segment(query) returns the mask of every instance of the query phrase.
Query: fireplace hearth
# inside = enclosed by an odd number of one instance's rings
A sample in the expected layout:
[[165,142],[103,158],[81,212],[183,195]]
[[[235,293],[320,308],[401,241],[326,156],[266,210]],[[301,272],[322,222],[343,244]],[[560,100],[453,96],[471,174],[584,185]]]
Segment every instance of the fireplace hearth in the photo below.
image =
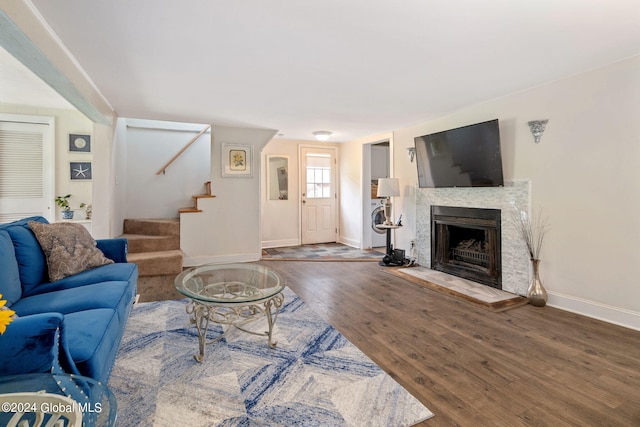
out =
[[501,211],[497,209],[488,209],[461,207],[439,206],[431,206],[431,268],[440,271],[490,286],[502,290],[501,253]]

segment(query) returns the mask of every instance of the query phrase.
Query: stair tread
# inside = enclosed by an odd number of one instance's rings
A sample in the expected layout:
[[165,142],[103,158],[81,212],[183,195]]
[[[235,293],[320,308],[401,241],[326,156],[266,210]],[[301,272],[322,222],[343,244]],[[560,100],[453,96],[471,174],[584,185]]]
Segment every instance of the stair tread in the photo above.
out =
[[180,236],[164,235],[154,235],[142,234],[126,233],[119,236],[121,237],[129,239],[151,239],[149,240],[156,239],[172,239]]
[[183,257],[183,252],[177,248],[173,250],[159,251],[149,252],[129,253],[127,256],[129,262],[134,262],[143,260],[147,259],[168,258],[179,257]]
[[172,274],[177,275],[183,270],[183,254],[181,250],[168,250],[166,251],[146,252],[132,253],[128,254],[127,260],[138,265],[138,272],[140,277],[145,277]]
[[128,220],[133,221],[156,222],[179,222],[179,218],[175,217],[171,217],[173,218],[128,218],[124,220]]
[[168,236],[179,236],[180,221],[179,218],[133,218],[131,219],[125,219],[123,229],[124,234],[135,235]]
[[180,218],[133,218],[135,219],[124,219],[123,234],[120,236],[129,240],[129,251],[127,255],[127,261],[138,264],[138,271],[139,277],[147,277],[179,274],[182,270],[184,255],[180,248]]

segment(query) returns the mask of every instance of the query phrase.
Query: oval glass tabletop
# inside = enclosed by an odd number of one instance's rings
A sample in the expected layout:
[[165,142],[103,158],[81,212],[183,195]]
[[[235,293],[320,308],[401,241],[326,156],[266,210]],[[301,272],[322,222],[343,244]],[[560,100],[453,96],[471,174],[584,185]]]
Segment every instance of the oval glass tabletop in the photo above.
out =
[[246,263],[248,264],[213,264],[196,267],[186,270],[177,276],[174,283],[177,291],[189,298],[203,302],[228,305],[237,304],[244,304],[265,299],[282,292],[285,286],[284,279],[275,271],[263,265]]

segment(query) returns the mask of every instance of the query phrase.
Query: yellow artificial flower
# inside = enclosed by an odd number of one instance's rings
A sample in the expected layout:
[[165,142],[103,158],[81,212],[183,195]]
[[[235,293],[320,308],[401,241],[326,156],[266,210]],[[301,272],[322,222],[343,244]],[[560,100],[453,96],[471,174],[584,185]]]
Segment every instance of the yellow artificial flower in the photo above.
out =
[[[12,310],[0,309],[0,334],[3,334],[6,330],[7,326],[12,322],[15,312]],[[0,300],[0,307],[4,307],[6,303],[6,300]],[[2,298],[2,294],[0,294],[0,298]]]

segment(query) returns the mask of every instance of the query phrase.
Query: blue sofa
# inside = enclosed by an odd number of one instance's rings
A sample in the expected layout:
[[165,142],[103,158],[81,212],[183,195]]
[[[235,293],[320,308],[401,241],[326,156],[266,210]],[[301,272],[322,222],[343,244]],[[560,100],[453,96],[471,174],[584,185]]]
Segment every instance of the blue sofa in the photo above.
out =
[[0,293],[7,306],[18,315],[8,326],[4,334],[0,335],[0,376],[25,373],[46,372],[78,374],[107,383],[115,360],[120,342],[135,298],[138,273],[137,264],[127,263],[127,240],[122,238],[97,240],[95,244],[87,233],[88,239],[103,253],[106,264],[70,275],[59,280],[50,281],[48,270],[49,253],[45,253],[29,224],[32,220],[47,225],[47,220],[42,217],[31,217],[14,222],[0,225]]

